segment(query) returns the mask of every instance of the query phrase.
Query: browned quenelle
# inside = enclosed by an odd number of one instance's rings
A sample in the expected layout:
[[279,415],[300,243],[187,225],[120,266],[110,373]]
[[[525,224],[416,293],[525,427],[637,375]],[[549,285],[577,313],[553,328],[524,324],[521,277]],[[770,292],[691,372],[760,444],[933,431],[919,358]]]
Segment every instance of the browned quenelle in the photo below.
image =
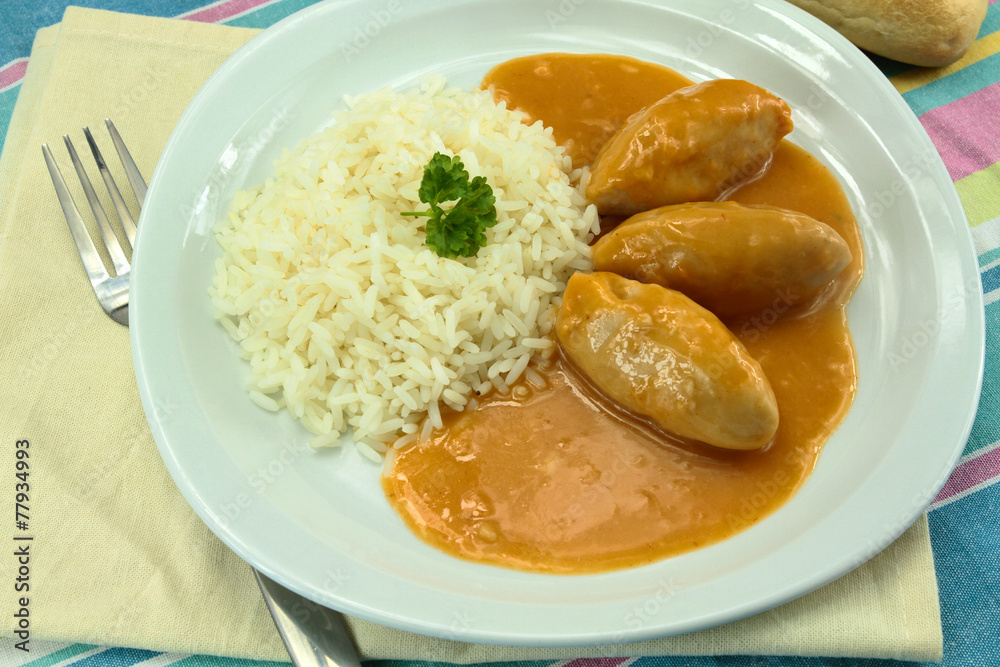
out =
[[751,206],[728,202],[703,202],[662,207],[633,216],[596,242],[591,250],[596,270],[612,272],[645,283],[654,283],[680,291],[722,318],[762,311],[772,307],[800,307],[812,303],[832,280],[850,263],[852,256],[847,242],[830,227],[805,214],[769,206]]
[[586,194],[602,214],[627,216],[662,206],[687,202],[715,200],[728,190],[760,174],[783,136],[792,130],[791,111],[786,103],[766,90],[742,80],[719,79],[680,89],[638,113],[611,138],[595,159]]
[[779,423],[775,396],[760,366],[717,317],[681,293],[656,285],[646,285],[605,271],[591,274],[574,273],[567,286],[556,324],[557,339],[568,357],[599,390],[626,409],[650,419],[669,433],[724,448],[744,450],[762,447],[772,439]]

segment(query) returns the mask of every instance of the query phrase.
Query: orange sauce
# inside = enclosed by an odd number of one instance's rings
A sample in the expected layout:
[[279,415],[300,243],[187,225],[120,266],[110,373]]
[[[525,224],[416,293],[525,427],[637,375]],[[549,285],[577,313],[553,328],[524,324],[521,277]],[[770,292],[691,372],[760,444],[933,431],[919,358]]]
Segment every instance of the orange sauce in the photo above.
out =
[[[522,382],[512,393],[483,396],[475,410],[448,414],[445,427],[424,443],[400,451],[382,480],[387,497],[412,530],[424,540],[457,557],[525,570],[556,573],[586,573],[638,566],[712,544],[740,532],[775,511],[797,491],[813,469],[821,448],[846,415],[855,394],[857,371],[845,308],[863,272],[863,250],[856,221],[836,178],[811,155],[786,141],[782,143],[765,175],[726,197],[739,202],[767,204],[804,212],[832,226],[850,245],[854,259],[815,303],[801,304],[779,297],[770,309],[726,323],[763,367],[777,398],[781,422],[774,440],[758,451],[737,452],[671,438],[604,401],[559,358],[540,372],[547,385],[543,390]],[[665,68],[615,56],[564,56],[550,54],[508,62],[492,70],[483,83],[509,104],[554,127],[555,136],[582,162],[591,158],[594,144],[638,109],[684,85],[683,77]]]
[[483,80],[481,87],[492,91],[495,99],[524,113],[529,124],[539,120],[552,129],[555,141],[565,147],[576,168],[590,164],[600,149],[633,113],[657,101],[677,89],[691,85],[692,81],[671,69],[620,56],[561,54],[545,54],[510,60],[492,69]]

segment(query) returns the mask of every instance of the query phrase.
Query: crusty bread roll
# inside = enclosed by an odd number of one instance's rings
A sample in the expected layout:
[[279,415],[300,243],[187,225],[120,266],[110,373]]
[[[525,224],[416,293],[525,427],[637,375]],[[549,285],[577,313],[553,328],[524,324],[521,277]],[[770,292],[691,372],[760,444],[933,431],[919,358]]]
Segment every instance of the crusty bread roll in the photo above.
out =
[[831,26],[861,48],[886,57],[920,66],[941,66],[949,64],[962,57],[975,39],[987,9],[988,0],[788,0]]

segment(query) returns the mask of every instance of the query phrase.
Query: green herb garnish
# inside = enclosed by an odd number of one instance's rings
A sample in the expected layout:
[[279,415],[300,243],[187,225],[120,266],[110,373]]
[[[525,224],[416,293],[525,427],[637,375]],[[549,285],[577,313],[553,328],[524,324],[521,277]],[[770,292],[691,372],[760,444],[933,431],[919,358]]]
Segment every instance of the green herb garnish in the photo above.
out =
[[[479,249],[487,243],[484,229],[494,226],[497,222],[494,193],[484,177],[478,176],[470,180],[462,162],[457,156],[449,157],[437,151],[425,168],[418,193],[420,200],[430,206],[430,210],[423,212],[402,212],[402,216],[417,216],[429,218],[425,226],[426,244],[441,257],[450,258],[475,256]],[[456,204],[448,210],[443,210],[439,204],[456,200]]]

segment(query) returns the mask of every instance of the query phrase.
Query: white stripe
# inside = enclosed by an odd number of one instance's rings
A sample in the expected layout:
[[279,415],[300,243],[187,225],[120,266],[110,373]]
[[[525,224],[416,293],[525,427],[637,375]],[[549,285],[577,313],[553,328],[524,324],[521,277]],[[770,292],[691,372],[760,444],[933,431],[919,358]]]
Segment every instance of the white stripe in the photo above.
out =
[[217,2],[211,3],[175,16],[174,18],[181,19],[189,16],[220,5],[228,3],[231,0],[218,0]]
[[980,448],[968,454],[962,456],[959,460],[956,466],[961,465],[969,461],[992,451],[1000,447],[1000,441],[997,441]]
[[980,268],[980,273],[984,273],[1000,265],[1000,259],[998,259]]
[[1000,217],[996,217],[972,228],[972,232],[977,254],[981,255],[994,249],[1000,247]]
[[945,506],[981,490],[1000,482],[1000,476],[982,482],[945,499],[939,502],[932,503],[929,507],[927,511],[932,511]]
[[190,656],[190,654],[176,653],[161,653],[147,660],[137,663],[136,662],[136,667],[140,665],[143,667],[165,667]]
[[269,0],[269,1],[252,8],[231,16],[223,20],[227,22],[231,20],[245,16],[269,6],[284,1],[282,0]]
[[5,91],[11,90],[19,86],[23,83],[23,76],[22,78],[13,82],[7,86],[0,88],[0,93],[7,92]]
[[[51,667],[62,667],[98,654],[106,650],[109,647],[95,647],[94,649],[77,654],[70,658],[61,662],[53,664]],[[69,646],[73,644],[67,644],[63,646]]]
[[29,59],[29,57],[17,57],[7,62],[0,66],[0,71],[7,69],[18,63],[23,62],[27,62]]

